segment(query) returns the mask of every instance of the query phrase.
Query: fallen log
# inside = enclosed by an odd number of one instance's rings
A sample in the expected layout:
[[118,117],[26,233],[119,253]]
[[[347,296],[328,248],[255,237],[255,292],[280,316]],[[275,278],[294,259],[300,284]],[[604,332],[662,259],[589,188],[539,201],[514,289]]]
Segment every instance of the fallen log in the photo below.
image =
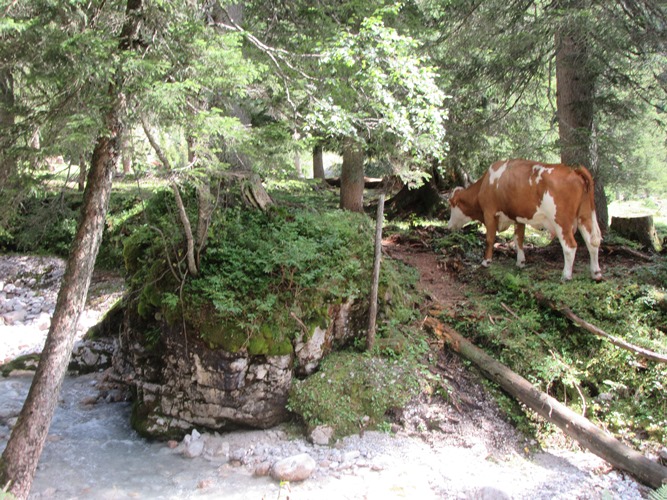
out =
[[610,334],[576,315],[571,309],[566,306],[560,306],[548,299],[540,293],[534,293],[536,300],[541,304],[561,314],[578,326],[593,334],[609,340],[612,344],[634,353],[640,356],[650,360],[663,363],[667,363],[667,356],[630,343],[620,338]]
[[623,245],[602,245],[603,249],[610,254],[619,253],[623,253],[636,258],[640,259],[644,261],[650,262],[654,259],[651,256],[638,251]]
[[555,424],[566,434],[574,439],[583,446],[615,467],[630,473],[643,483],[653,488],[658,488],[667,483],[667,468],[649,459],[640,453],[630,448],[592,424],[588,419],[577,414],[550,396],[538,390],[529,382],[475,346],[452,328],[429,316],[423,323],[445,342],[455,352],[474,363],[486,377],[493,381],[510,394],[550,422]]
[[[384,183],[384,178],[376,178],[364,177],[364,187],[367,189],[377,189],[383,187]],[[339,176],[334,178],[326,178],[325,182],[331,186],[336,187],[341,187],[341,180]]]

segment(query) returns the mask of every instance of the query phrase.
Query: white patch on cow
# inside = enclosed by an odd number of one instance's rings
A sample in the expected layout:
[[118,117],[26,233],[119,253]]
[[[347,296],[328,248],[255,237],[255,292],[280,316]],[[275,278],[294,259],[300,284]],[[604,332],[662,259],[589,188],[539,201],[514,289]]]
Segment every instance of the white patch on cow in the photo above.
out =
[[490,266],[491,260],[484,259],[481,264],[483,266],[481,267],[486,267],[488,268]]
[[555,219],[557,207],[553,197],[547,190],[543,196],[540,205],[530,219],[522,217],[517,217],[517,222],[529,225],[537,229],[546,229],[554,233],[556,232],[555,225]]
[[603,278],[599,264],[599,248],[601,241],[601,233],[597,221],[595,211],[592,211],[592,227],[590,233],[583,224],[579,224],[579,229],[589,252],[590,261],[589,270],[590,268],[591,277],[595,280],[599,280]]
[[532,167],[533,175],[531,176],[530,183],[532,186],[533,182],[533,177],[535,177],[535,184],[539,184],[542,180],[542,176],[544,173],[549,174],[553,171],[553,167],[545,167],[541,165],[535,165]]
[[465,188],[461,186],[457,186],[451,191],[450,196],[450,200],[454,195],[455,193],[459,191],[464,189]]
[[451,212],[450,218],[448,222],[448,229],[453,230],[459,229],[469,222],[473,220],[472,218],[468,216],[458,207],[452,207]]
[[500,179],[507,168],[509,162],[505,162],[500,166],[495,171],[492,165],[489,169],[489,184],[492,185]]
[[569,247],[561,240],[561,245],[563,250],[564,258],[564,267],[561,280],[567,281],[571,280],[574,261],[576,252],[576,248]]
[[502,232],[508,229],[511,225],[515,223],[515,221],[511,219],[505,214],[501,210],[495,214],[498,219],[498,226],[497,231]]

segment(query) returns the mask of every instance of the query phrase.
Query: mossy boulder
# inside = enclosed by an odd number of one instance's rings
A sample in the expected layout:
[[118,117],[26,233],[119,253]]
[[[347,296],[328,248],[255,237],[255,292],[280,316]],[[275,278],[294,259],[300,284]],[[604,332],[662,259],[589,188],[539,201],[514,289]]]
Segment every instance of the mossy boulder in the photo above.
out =
[[[124,253],[128,270],[128,285],[118,351],[114,357],[114,367],[135,395],[134,427],[143,434],[166,439],[183,435],[195,429],[223,430],[238,427],[269,427],[288,418],[287,400],[294,378],[312,374],[329,353],[362,340],[366,332],[369,285],[373,259],[373,222],[363,214],[298,207],[280,207],[265,211],[236,207],[214,212],[205,246],[198,256],[199,272],[195,277],[186,271],[183,255],[185,244],[177,217],[167,218],[165,214],[176,214],[168,193],[163,193],[155,200],[161,210],[153,210],[151,201],[147,201],[147,216],[156,218],[128,239]],[[393,274],[384,270],[381,282],[382,297],[379,315],[383,320],[400,308],[400,291]],[[198,211],[187,208],[194,228]],[[188,194],[195,191],[183,190],[184,203],[190,208]],[[166,255],[164,249],[175,249],[175,254]]]

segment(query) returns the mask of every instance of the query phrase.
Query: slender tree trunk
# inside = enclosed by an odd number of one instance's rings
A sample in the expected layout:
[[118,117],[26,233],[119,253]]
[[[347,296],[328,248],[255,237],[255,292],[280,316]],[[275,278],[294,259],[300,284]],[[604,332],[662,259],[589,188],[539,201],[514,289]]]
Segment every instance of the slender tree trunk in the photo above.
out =
[[[186,259],[189,273],[194,276],[199,275],[198,262],[195,251],[196,246],[192,230],[192,227],[183,202],[178,185],[172,176],[170,183],[175,199],[182,227],[185,235],[187,247]],[[147,138],[153,149],[167,171],[173,172],[173,169],[168,158],[154,136],[145,118],[142,115],[141,119],[142,127]]]
[[348,138],[343,145],[343,160],[341,176],[340,201],[340,208],[358,212],[363,212],[364,172],[364,152],[362,146],[358,143]]
[[82,217],[72,247],[50,328],[37,370],[27,398],[2,457],[0,476],[2,483],[12,481],[8,491],[20,499],[28,496],[38,461],[44,445],[73,346],[78,319],[83,309],[95,261],[101,241],[117,155],[117,135],[121,125],[118,119],[119,107],[118,102],[107,118],[109,136],[98,138],[87,183],[82,209]]
[[5,149],[10,145],[9,137],[11,137],[10,131],[15,123],[14,107],[15,103],[13,79],[11,71],[3,68],[0,72],[0,135],[2,142],[0,152],[0,189],[5,186],[7,181],[16,170],[16,160],[9,154],[7,154]]
[[323,147],[319,144],[313,147],[313,179],[325,179],[325,175],[323,161]]
[[79,154],[79,164],[78,187],[78,191],[84,192],[87,169],[87,165],[84,154]]
[[[122,131],[122,115],[124,111],[124,100],[120,83],[111,82],[107,93],[113,103],[105,118],[104,132],[98,137],[93,155],[82,207],[80,220],[70,253],[47,339],[28,395],[0,461],[0,486],[8,485],[8,491],[18,498],[27,498],[55,409],[72,350],[78,319],[83,309],[101,240],[111,191],[114,170],[119,154],[119,142]],[[142,0],[128,0],[125,21],[120,37],[119,50],[130,50],[136,36]]]
[[597,75],[591,65],[588,40],[589,35],[581,23],[576,22],[579,11],[587,7],[590,0],[561,0],[560,6],[565,9],[566,17],[555,39],[556,49],[557,109],[559,128],[559,134],[562,163],[570,165],[582,165],[588,168],[595,178],[595,190],[596,212],[600,228],[605,232],[608,226],[607,203],[602,176],[600,176],[594,122],[595,107],[594,98]]
[[132,162],[132,156],[130,136],[129,132],[126,131],[123,135],[122,140],[121,156],[122,158],[122,169],[123,175],[127,175],[131,172]]
[[371,352],[375,345],[377,312],[378,302],[378,293],[380,272],[382,252],[382,232],[384,217],[385,194],[383,193],[379,196],[376,220],[374,263],[372,278],[369,311],[369,322],[367,336],[367,350]]
[[[222,5],[223,2],[216,1],[211,11],[212,19],[217,23],[231,23],[238,26],[243,24],[245,13],[245,8],[243,3],[228,4]],[[225,141],[223,159],[230,165],[232,170],[241,171],[252,171],[252,160],[244,151]],[[248,130],[252,127],[251,116],[247,109],[238,101],[222,103],[214,101],[214,104],[222,109],[228,108],[230,116],[237,118]]]

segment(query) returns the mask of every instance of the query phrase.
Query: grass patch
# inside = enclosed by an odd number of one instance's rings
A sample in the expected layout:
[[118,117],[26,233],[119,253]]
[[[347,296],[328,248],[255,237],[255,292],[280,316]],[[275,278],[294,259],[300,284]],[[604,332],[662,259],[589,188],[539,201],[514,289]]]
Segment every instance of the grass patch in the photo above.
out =
[[[639,446],[648,442],[664,445],[667,441],[667,365],[645,360],[573,325],[559,314],[538,304],[533,295],[538,292],[556,303],[567,305],[579,316],[609,333],[637,345],[663,353],[667,353],[667,304],[665,300],[667,269],[665,261],[633,269],[605,269],[606,282],[594,283],[582,272],[569,282],[559,282],[557,270],[546,274],[535,266],[520,270],[516,269],[511,259],[497,259],[489,270],[478,270],[469,274],[476,291],[470,303],[474,304],[475,312],[449,321],[493,356],[527,379],[537,387],[579,412],[583,412],[598,425]],[[531,419],[521,412],[512,416],[514,420]]]

